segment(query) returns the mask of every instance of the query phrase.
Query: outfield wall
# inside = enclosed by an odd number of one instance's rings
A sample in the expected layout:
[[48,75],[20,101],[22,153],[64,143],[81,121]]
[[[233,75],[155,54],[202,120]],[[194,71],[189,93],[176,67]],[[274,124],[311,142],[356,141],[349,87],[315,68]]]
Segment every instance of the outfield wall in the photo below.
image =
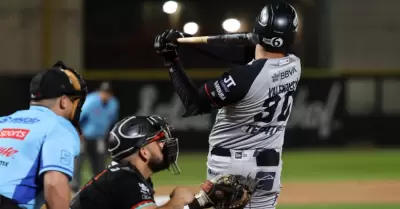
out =
[[[370,75],[356,76],[352,75],[308,74],[306,70],[299,84],[291,116],[287,129],[285,143],[285,148],[316,147],[341,147],[356,144],[379,146],[399,146],[400,142],[395,136],[397,125],[400,121],[400,99],[397,94],[400,86],[400,75]],[[136,72],[135,77],[130,73],[120,74],[116,71],[112,80],[116,95],[120,100],[121,107],[120,112],[120,118],[133,114],[140,115],[159,114],[167,118],[176,128],[178,137],[191,140],[181,140],[180,144],[183,151],[202,151],[207,150],[208,146],[207,140],[210,129],[213,124],[215,113],[189,118],[182,118],[183,108],[180,101],[168,79],[168,74],[147,72],[142,73]],[[0,95],[3,100],[0,110],[1,115],[9,114],[19,109],[27,108],[29,103],[29,83],[32,76],[0,76],[0,81],[3,87],[0,91]],[[221,72],[212,70],[213,71],[189,71],[197,84],[201,85],[206,80],[216,76]],[[90,91],[96,90],[100,80],[107,79],[101,74],[85,73]],[[155,78],[149,81],[149,75]],[[124,78],[117,75],[126,76]]]

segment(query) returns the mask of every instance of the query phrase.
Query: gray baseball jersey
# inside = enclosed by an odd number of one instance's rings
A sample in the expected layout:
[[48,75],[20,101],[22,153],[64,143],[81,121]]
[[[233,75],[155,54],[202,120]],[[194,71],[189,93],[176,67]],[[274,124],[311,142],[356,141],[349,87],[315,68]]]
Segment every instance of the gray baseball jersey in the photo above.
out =
[[252,197],[248,208],[261,209],[275,209],[281,186],[280,179],[282,167],[281,155],[286,125],[293,105],[293,97],[300,79],[301,69],[300,59],[292,54],[282,58],[270,59],[258,59],[246,65],[235,67],[224,73],[220,78],[206,82],[199,90],[185,74],[181,62],[175,61],[169,71],[170,76],[175,89],[186,109],[184,117],[188,117],[201,114],[208,113],[215,108],[219,109],[214,125],[209,138],[210,150],[207,160],[207,179],[211,180],[220,174],[233,174],[248,175],[260,181],[256,190]]
[[[289,118],[293,102],[293,95],[300,79],[301,71],[301,66],[300,59],[294,55],[289,56],[277,59],[261,59],[253,61],[247,65],[235,68],[225,74],[219,79],[206,84],[205,88],[207,92],[213,100],[215,106],[222,106],[219,110],[209,138],[210,147],[220,147],[232,149],[255,149],[259,148],[276,149],[281,148],[283,144],[286,125]],[[222,105],[225,103],[229,105]]]

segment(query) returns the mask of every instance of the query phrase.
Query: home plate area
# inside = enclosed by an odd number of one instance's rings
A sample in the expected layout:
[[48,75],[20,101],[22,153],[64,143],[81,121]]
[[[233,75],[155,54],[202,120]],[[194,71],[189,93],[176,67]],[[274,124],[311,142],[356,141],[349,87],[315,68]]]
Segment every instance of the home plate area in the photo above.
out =
[[[278,205],[287,204],[297,205],[300,204],[332,204],[355,203],[371,204],[372,203],[400,203],[400,181],[393,180],[379,181],[363,181],[358,181],[323,182],[309,182],[295,183],[293,182],[284,184],[278,201]],[[156,192],[155,198],[157,205],[163,204],[170,199],[168,194],[176,187],[174,186],[156,186],[155,190]],[[197,193],[199,190],[199,186],[187,186],[193,193]],[[185,209],[189,209],[186,206]]]

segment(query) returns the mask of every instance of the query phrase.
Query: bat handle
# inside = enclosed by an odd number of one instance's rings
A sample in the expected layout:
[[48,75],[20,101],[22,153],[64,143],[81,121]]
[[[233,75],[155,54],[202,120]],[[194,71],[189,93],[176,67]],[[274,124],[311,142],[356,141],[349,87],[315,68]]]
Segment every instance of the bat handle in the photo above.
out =
[[207,43],[208,37],[209,36],[201,36],[197,37],[191,37],[179,38],[176,40],[180,43],[193,44],[203,43]]

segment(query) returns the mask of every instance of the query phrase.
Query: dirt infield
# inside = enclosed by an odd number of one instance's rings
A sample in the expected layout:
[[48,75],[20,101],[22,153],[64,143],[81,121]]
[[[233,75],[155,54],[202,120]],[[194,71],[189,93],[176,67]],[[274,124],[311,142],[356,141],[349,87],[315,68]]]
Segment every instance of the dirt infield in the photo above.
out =
[[[290,204],[307,204],[330,203],[400,203],[400,181],[351,181],[347,182],[321,183],[290,183],[284,184],[281,193],[279,200],[279,203]],[[168,195],[174,187],[172,186],[165,186],[161,187],[156,187],[156,195]],[[198,186],[191,186],[190,188],[193,192],[197,192],[199,188]]]

